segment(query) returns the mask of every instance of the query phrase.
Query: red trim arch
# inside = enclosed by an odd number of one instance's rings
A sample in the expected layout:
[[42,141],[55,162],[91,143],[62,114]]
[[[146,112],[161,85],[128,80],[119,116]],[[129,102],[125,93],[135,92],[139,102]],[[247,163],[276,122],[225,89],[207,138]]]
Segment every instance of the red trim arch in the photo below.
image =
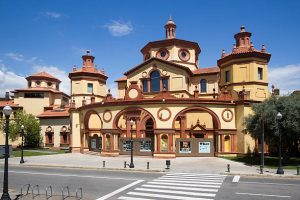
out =
[[152,118],[154,124],[153,125],[154,128],[156,128],[156,123],[155,119],[151,113],[143,108],[139,107],[128,107],[124,109],[117,113],[115,117],[114,116],[113,125],[113,129],[120,129],[117,125],[118,121],[122,114],[127,113],[125,112],[136,111],[144,111],[148,114],[147,115],[140,119],[140,123],[142,126],[142,127],[144,126],[146,121],[150,118]]
[[219,119],[215,112],[214,112],[211,110],[207,108],[199,106],[195,107],[192,107],[186,108],[182,110],[174,117],[172,125],[172,128],[175,128],[175,122],[178,117],[183,114],[189,111],[194,111],[196,110],[209,112],[208,113],[212,116],[213,120],[213,125],[214,129],[221,129],[221,124]]
[[[103,122],[102,119],[97,111],[93,110],[88,110],[90,111],[87,111],[84,117],[84,126],[85,130],[91,130],[93,129],[90,129],[88,126],[89,119],[91,115],[92,114],[96,114],[99,118],[101,122],[101,127],[98,127],[100,128],[96,130],[100,130],[99,131],[101,130],[103,126]],[[94,130],[95,130],[94,128],[93,131]]]

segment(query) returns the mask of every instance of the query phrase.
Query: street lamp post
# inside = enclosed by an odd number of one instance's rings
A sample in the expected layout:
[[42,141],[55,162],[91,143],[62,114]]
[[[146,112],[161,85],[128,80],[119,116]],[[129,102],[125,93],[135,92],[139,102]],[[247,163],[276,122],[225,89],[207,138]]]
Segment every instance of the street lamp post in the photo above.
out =
[[24,125],[21,125],[21,134],[22,138],[21,149],[21,157],[20,164],[24,163],[23,153],[24,145]]
[[3,110],[5,117],[6,121],[5,122],[5,135],[6,133],[5,142],[5,161],[4,172],[3,189],[3,193],[1,197],[1,200],[11,200],[10,196],[8,192],[8,166],[9,148],[8,143],[9,125],[9,119],[12,112],[12,108],[8,105],[6,105],[3,109]]
[[277,174],[284,174],[284,171],[282,167],[282,157],[281,148],[282,150],[281,144],[282,146],[280,127],[280,120],[282,119],[282,115],[279,111],[276,116],[277,122],[277,126],[279,138],[279,165],[277,170]]
[[130,124],[131,130],[130,129],[131,133],[131,161],[129,167],[130,168],[134,168],[133,157],[133,144],[132,131],[133,123],[134,123],[132,119],[131,119],[129,123]]

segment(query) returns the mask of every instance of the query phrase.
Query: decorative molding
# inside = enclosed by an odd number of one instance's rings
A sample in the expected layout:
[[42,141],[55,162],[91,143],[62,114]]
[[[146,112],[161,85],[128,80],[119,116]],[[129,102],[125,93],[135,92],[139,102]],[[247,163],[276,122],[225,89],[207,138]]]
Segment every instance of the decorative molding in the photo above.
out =
[[[171,117],[172,113],[170,109],[166,107],[161,107],[157,112],[157,118],[161,121],[168,121]],[[163,117],[163,115],[162,111],[167,111],[168,112],[168,116],[167,117]]]
[[[231,110],[227,108],[225,109],[224,109],[221,115],[223,120],[226,122],[231,122],[233,119],[233,114],[232,110]],[[225,115],[227,111],[227,116],[225,116]]]
[[[107,109],[105,111],[104,109],[103,116],[103,121],[107,123],[111,121],[112,119],[112,114],[111,110]],[[108,115],[108,118],[104,117]]]

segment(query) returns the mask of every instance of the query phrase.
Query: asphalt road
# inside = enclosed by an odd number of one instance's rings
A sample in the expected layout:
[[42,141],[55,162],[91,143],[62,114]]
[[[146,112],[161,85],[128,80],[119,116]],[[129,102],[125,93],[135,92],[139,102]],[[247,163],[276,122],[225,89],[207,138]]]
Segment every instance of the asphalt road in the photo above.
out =
[[[190,199],[197,200],[195,199],[238,200],[260,199],[265,200],[283,199],[300,200],[300,179],[242,177],[236,182],[232,182],[235,177],[236,181],[238,177],[209,174],[178,173],[168,174],[164,173],[142,172],[116,171],[55,168],[14,167],[9,166],[9,192],[12,198],[19,193],[22,186],[26,184],[39,185],[40,193],[45,194],[45,188],[51,184],[54,194],[61,195],[61,188],[64,186],[69,186],[71,195],[75,197],[75,192],[77,188],[83,188],[83,196],[85,200],[124,199],[144,199]],[[1,167],[0,180],[0,185],[2,189],[3,171],[3,167]]]

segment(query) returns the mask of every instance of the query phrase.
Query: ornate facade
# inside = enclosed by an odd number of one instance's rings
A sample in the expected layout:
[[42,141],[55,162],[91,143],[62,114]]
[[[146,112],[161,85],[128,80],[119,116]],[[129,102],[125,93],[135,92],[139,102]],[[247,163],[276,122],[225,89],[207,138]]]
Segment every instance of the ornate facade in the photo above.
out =
[[[150,42],[141,49],[143,62],[125,72],[123,77],[117,80],[118,88],[118,97],[113,97],[110,91],[106,92],[106,83],[107,77],[104,72],[96,69],[94,65],[94,58],[89,51],[83,57],[83,66],[72,71],[69,75],[72,85],[70,114],[71,120],[71,148],[73,152],[98,151],[105,155],[112,155],[129,154],[131,146],[130,139],[132,133],[133,140],[133,147],[135,155],[150,155],[158,157],[197,156],[215,156],[226,154],[246,153],[255,148],[255,141],[244,129],[244,118],[251,113],[251,104],[263,101],[269,96],[268,85],[268,63],[271,56],[263,45],[260,51],[255,49],[251,39],[251,33],[246,31],[244,26],[234,36],[236,43],[230,53],[223,51],[216,67],[203,68],[199,67],[199,56],[201,49],[198,43],[176,38],[176,25],[171,17],[165,26],[166,38],[163,40]],[[130,124],[131,119],[134,123]]]

